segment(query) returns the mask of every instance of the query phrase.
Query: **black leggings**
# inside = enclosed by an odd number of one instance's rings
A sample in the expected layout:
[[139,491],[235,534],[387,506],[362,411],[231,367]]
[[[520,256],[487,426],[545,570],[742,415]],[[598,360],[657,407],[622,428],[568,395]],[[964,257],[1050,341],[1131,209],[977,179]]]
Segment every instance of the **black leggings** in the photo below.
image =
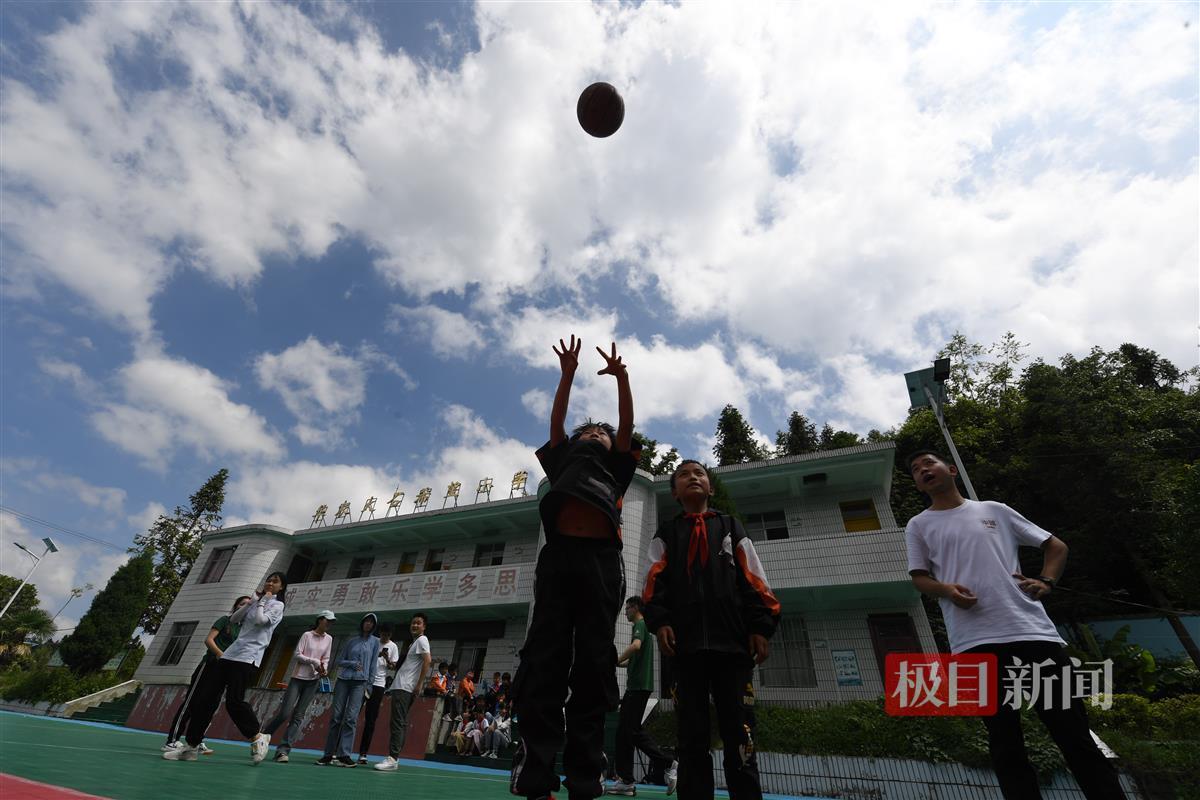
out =
[[191,677],[182,701],[173,718],[167,734],[167,742],[171,743],[177,741],[186,729],[190,718],[191,706],[198,688],[201,677],[207,668],[211,668],[212,659],[205,657],[194,671]]
[[221,696],[224,691],[226,710],[241,734],[247,739],[251,739],[260,732],[260,723],[252,707],[244,698],[246,690],[253,681],[258,669],[253,664],[218,658],[213,667],[203,671],[190,708],[190,717],[186,731],[187,743],[194,748],[203,741],[205,733],[220,704]]

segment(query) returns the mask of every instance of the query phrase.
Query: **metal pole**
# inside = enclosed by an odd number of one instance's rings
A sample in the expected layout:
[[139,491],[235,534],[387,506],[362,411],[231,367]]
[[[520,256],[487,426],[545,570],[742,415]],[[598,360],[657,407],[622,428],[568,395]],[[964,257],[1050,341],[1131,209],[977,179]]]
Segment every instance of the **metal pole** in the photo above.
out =
[[60,615],[74,598],[82,595],[82,591],[78,596],[73,589],[67,600],[64,604],[56,613],[51,619],[51,623]]
[[922,385],[926,397],[935,414],[938,423],[956,466],[971,500],[978,501],[978,497],[969,478],[944,419],[941,407],[934,397],[928,386]]
[[[35,559],[35,563],[8,602],[0,612],[1,619],[13,603],[32,575],[34,571],[40,563],[41,558],[36,556],[30,552],[29,554]],[[43,553],[43,557],[49,552],[49,548]]]

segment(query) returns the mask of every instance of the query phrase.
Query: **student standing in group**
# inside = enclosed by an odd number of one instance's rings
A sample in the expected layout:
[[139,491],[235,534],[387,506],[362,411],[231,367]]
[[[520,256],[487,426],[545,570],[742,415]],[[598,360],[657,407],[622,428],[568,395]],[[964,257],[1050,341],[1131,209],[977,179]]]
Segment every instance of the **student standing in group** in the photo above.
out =
[[624,571],[621,549],[621,506],[641,455],[633,440],[634,408],[627,369],[612,344],[611,355],[597,348],[607,365],[598,372],[616,379],[619,421],[617,430],[605,423],[584,422],[568,438],[565,428],[570,393],[582,343],[573,336],[569,345],[560,339],[561,350],[553,348],[559,359],[561,374],[551,412],[548,442],[536,453],[551,485],[538,507],[546,538],[537,558],[533,612],[513,686],[512,707],[519,721],[521,740],[511,770],[510,792],[530,798],[543,798],[561,787],[554,761],[564,735],[564,702],[566,743],[562,756],[567,788],[571,798],[592,798],[604,793],[603,729],[605,713],[618,707],[619,695],[615,671],[615,624],[624,594]]
[[377,670],[369,690],[370,694],[365,704],[363,729],[360,738],[359,757],[358,761],[360,765],[368,763],[367,754],[373,736],[378,715],[388,681],[388,670],[397,668],[399,661],[399,650],[392,638],[393,626],[389,623],[381,623],[378,629],[380,641],[380,647]]
[[270,737],[279,726],[287,722],[288,726],[282,740],[277,747],[274,762],[287,764],[292,744],[299,736],[306,711],[317,690],[320,679],[327,675],[332,646],[332,637],[327,632],[330,624],[337,619],[331,610],[323,610],[318,614],[312,629],[303,633],[295,649],[295,664],[278,712],[263,728],[262,732]]
[[216,664],[216,668],[205,672],[198,687],[186,733],[186,745],[163,753],[165,760],[195,761],[199,752],[199,747],[224,694],[226,710],[241,734],[251,741],[251,759],[254,764],[260,763],[267,754],[270,737],[260,732],[260,723],[252,707],[245,699],[245,692],[254,678],[275,629],[283,618],[287,578],[282,572],[273,572],[267,578],[261,591],[255,593],[251,601],[230,616],[230,622],[240,625],[238,638],[230,644]]
[[663,770],[669,796],[676,787],[677,767],[672,758],[659,747],[644,729],[643,722],[646,707],[653,690],[653,645],[642,612],[643,602],[641,597],[634,595],[626,600],[625,610],[626,618],[633,626],[631,642],[618,659],[618,666],[627,667],[626,691],[621,703],[616,739],[616,781],[607,794],[636,796],[636,782],[633,775],[634,747],[646,755],[651,763],[651,768]]
[[372,634],[378,624],[376,614],[368,613],[360,621],[358,635],[349,637],[342,647],[336,660],[338,669],[330,711],[330,721],[323,756],[315,762],[319,767],[334,764],[343,767],[355,767],[357,762],[351,757],[358,718],[366,690],[373,682],[374,674],[378,668],[380,640]]
[[410,620],[410,633],[413,640],[397,672],[390,690],[391,700],[391,712],[389,738],[389,755],[373,768],[382,771],[395,771],[398,767],[398,760],[406,740],[409,712],[415,697],[429,672],[431,663],[431,651],[429,641],[425,634],[427,617],[418,611]]
[[[909,572],[916,590],[937,598],[944,616],[952,653],[988,654],[997,656],[1000,675],[1013,665],[1050,665],[1055,678],[1071,666],[1063,641],[1041,602],[1053,589],[1066,566],[1067,544],[1000,502],[967,500],[956,485],[957,467],[935,451],[920,451],[908,457],[908,470],[918,489],[930,498],[931,505],[908,522],[906,533]],[[1045,681],[1045,692],[1035,708],[1088,800],[1125,798],[1117,772],[1092,739],[1084,702],[1052,681]],[[994,715],[982,717],[988,736],[991,760],[1004,797],[1013,800],[1036,800],[1041,797],[1037,774],[1026,753],[1019,709],[1002,702]],[[1044,554],[1041,571],[1036,579],[1024,576],[1019,569],[1018,546],[1038,547]],[[992,686],[993,697],[1003,698],[997,674]]]
[[761,800],[762,795],[750,725],[745,705],[754,667],[769,656],[769,640],[778,625],[782,608],[769,586],[752,542],[737,518],[707,508],[712,491],[708,470],[696,460],[683,460],[671,476],[671,492],[684,511],[659,527],[649,546],[647,578],[642,596],[646,623],[656,634],[663,653],[675,659],[678,735],[678,786],[680,797],[689,800],[711,800],[715,793],[709,735],[709,700],[711,695],[724,748],[724,775],[731,800]]
[[[186,729],[190,714],[190,708],[201,678],[205,671],[214,668],[215,662],[223,656],[225,650],[237,637],[240,626],[232,623],[228,615],[220,617],[213,622],[204,644],[206,649],[204,657],[192,675],[182,702],[175,714],[168,731],[166,744],[162,746],[163,751],[177,749],[183,745],[182,734]],[[236,599],[229,614],[232,614],[251,601],[251,596],[242,596]],[[211,755],[213,751],[202,741],[199,746],[200,754]]]

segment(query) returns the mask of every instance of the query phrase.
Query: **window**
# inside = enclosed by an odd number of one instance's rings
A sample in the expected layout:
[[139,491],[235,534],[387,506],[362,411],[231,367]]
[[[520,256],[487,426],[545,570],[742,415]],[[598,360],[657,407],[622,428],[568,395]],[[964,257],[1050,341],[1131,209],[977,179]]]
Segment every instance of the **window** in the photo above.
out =
[[484,661],[487,649],[487,640],[460,640],[456,644],[452,661],[458,664],[458,674],[460,678],[465,676],[467,671],[474,671],[477,685],[480,684]]
[[197,620],[188,622],[177,622],[173,624],[166,644],[158,660],[158,665],[174,665],[179,663],[188,643],[198,624]]
[[397,574],[407,574],[415,571],[416,564],[418,553],[417,551],[410,551],[402,554]]
[[818,685],[815,672],[810,644],[804,619],[799,617],[784,617],[771,643],[771,657],[763,666],[759,667],[759,676],[763,687],[814,688]]
[[221,580],[237,546],[224,548],[218,548],[212,551],[201,577],[199,583],[213,583]]
[[320,581],[323,579],[326,569],[328,566],[328,560],[314,562],[306,578],[307,581],[314,582]]
[[840,506],[844,525],[846,532],[858,532],[880,530],[881,526],[873,501],[869,499],[841,502]]
[[475,554],[473,564],[474,567],[497,566],[503,564],[504,546],[504,542],[490,544],[481,544],[476,546]]
[[442,569],[445,550],[444,548],[436,548],[428,551],[424,567],[424,571],[438,571]]
[[788,530],[784,511],[775,511],[747,514],[744,521],[746,530],[752,541],[758,542],[784,539],[788,539]]
[[346,578],[351,579],[369,576],[374,562],[374,557],[370,556],[358,557],[352,559],[348,573]]

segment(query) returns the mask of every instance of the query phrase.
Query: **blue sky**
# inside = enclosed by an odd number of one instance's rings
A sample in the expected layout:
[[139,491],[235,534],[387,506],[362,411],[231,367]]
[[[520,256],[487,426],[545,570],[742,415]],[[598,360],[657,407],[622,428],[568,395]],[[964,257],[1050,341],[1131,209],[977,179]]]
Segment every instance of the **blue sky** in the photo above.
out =
[[[230,468],[226,521],[304,526],[316,505],[408,492],[533,470],[558,369],[550,344],[574,332],[586,340],[572,416],[614,417],[614,389],[592,347],[616,339],[630,369],[640,430],[695,457],[708,455],[719,409],[733,402],[769,438],[792,410],[862,433],[902,422],[907,406],[899,375],[925,365],[956,329],[987,343],[1011,329],[1037,358],[1136,341],[1189,368],[1197,361],[1197,4],[766,5],[744,10],[718,4],[96,4],[7,2],[0,10],[2,253],[0,495],[3,505],[109,542],[105,547],[3,513],[2,571],[26,569],[12,543],[54,535],[64,550],[39,567],[38,586],[54,611],[74,585],[107,580],[134,535],[222,467]],[[624,127],[609,140],[590,139],[573,120],[577,92],[600,78],[620,87],[628,108]],[[72,625],[91,595],[58,620]]]

